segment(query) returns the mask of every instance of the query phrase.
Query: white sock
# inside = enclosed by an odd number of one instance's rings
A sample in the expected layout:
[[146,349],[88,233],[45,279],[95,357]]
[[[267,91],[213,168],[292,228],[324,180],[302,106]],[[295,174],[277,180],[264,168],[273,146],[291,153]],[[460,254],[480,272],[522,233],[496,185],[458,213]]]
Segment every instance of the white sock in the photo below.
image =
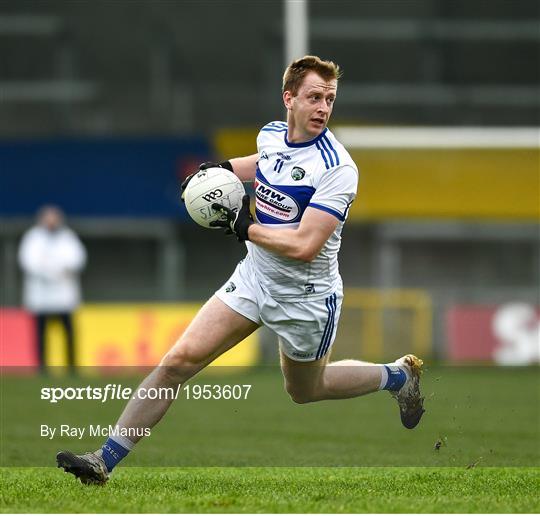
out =
[[115,436],[111,438],[113,440],[129,451],[130,451],[134,448],[135,444],[131,441],[125,437],[120,435],[115,435]]
[[378,367],[380,368],[381,372],[381,381],[378,390],[383,390],[388,380],[388,372],[385,366],[383,365],[379,365]]

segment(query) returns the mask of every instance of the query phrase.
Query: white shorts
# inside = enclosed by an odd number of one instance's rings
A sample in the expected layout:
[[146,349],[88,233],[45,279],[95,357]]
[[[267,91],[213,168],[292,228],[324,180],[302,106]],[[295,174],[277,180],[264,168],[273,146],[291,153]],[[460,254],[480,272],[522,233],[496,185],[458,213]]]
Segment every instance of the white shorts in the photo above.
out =
[[311,301],[289,302],[277,301],[268,295],[260,286],[251,267],[251,260],[248,256],[238,264],[234,272],[227,282],[214,294],[235,311],[259,325],[264,325],[277,334],[281,351],[292,360],[305,362],[317,360],[325,356],[334,342],[342,305],[343,291],[341,283],[337,291],[325,298]]

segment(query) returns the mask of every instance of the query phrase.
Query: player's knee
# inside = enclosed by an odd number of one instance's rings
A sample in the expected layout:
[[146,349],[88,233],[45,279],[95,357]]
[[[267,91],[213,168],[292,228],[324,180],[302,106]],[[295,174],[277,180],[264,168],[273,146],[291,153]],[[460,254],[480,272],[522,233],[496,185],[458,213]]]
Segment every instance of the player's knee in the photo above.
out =
[[197,367],[203,362],[203,357],[191,346],[186,342],[178,342],[163,358],[160,365],[176,369],[187,369]]
[[297,404],[306,404],[315,401],[311,396],[303,394],[297,393],[290,393],[290,396],[293,402]]
[[302,393],[294,392],[289,394],[293,402],[297,404],[305,404],[317,401],[317,398],[310,393]]
[[313,392],[288,384],[286,384],[286,389],[292,401],[297,404],[304,404],[316,401],[316,398]]

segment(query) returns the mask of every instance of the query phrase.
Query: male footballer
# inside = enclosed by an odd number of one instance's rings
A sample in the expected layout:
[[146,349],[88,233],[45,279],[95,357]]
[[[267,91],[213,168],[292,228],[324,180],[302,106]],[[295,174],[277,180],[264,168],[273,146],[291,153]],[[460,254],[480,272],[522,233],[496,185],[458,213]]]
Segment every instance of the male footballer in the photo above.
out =
[[[265,324],[278,335],[281,366],[287,391],[296,403],[357,397],[380,390],[388,390],[398,402],[402,424],[407,428],[415,428],[424,412],[419,386],[422,361],[413,355],[407,355],[390,364],[374,364],[353,360],[329,362],[330,351],[336,334],[343,298],[343,287],[338,268],[338,254],[343,226],[357,191],[358,169],[348,153],[327,128],[336,98],[340,70],[337,65],[314,56],[306,56],[289,64],[284,74],[282,94],[288,120],[270,122],[261,129],[257,138],[258,153],[220,163],[204,163],[201,168],[220,166],[233,172],[243,181],[255,181],[255,218],[251,215],[249,195],[244,197],[241,209],[236,213],[216,203],[212,208],[223,213],[226,219],[212,223],[224,227],[247,245],[247,255],[238,265],[230,278],[203,306],[184,333],[139,388],[175,387],[186,382],[218,357]],[[97,452],[78,455],[65,451],[57,453],[57,464],[86,483],[105,483],[114,467],[129,453],[145,432],[159,421],[172,403],[171,399],[148,400],[135,396],[127,405],[116,425],[117,431]],[[192,176],[181,185],[183,191]]]

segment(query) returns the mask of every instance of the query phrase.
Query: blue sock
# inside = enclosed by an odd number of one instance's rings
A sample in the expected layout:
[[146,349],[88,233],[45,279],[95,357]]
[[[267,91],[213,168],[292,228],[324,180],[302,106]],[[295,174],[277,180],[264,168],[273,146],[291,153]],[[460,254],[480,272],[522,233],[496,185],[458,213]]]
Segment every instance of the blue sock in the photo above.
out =
[[404,370],[398,366],[390,365],[392,366],[382,365],[385,369],[387,374],[387,378],[385,383],[381,390],[399,391],[403,386],[407,380],[407,376]]
[[107,468],[108,472],[111,472],[116,465],[124,458],[126,457],[130,450],[122,446],[111,438],[108,438],[104,445],[102,447],[102,458],[104,461]]

